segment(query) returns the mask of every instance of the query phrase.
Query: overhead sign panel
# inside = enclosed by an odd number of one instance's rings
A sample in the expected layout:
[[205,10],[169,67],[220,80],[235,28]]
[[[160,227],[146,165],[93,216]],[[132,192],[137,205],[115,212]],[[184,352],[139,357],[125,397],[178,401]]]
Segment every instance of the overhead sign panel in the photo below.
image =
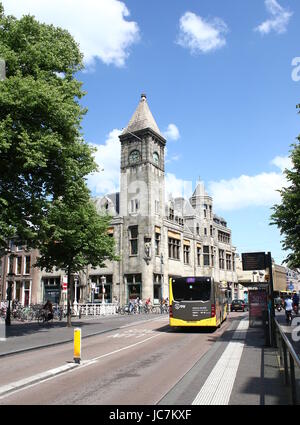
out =
[[242,263],[243,269],[244,271],[259,270],[265,270],[266,268],[266,256],[264,252],[258,252],[254,253],[242,253]]

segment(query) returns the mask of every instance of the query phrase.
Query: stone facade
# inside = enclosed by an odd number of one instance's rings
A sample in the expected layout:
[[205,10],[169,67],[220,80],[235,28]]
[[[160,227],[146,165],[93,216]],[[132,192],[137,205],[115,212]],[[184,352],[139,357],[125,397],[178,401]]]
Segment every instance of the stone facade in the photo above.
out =
[[120,193],[107,195],[94,200],[99,212],[106,211],[113,216],[111,231],[116,242],[117,252],[121,258],[121,262],[108,262],[106,268],[89,270],[89,278],[96,281],[101,276],[108,276],[111,283],[110,298],[117,297],[122,304],[137,296],[145,299],[150,297],[152,301],[158,302],[159,298],[168,296],[168,281],[171,276],[212,276],[233,291],[237,278],[235,268],[235,249],[232,245],[231,231],[227,226],[226,221],[214,214],[212,198],[206,193],[203,183],[198,183],[191,199],[177,198],[165,200],[165,151],[166,141],[161,134],[147,104],[146,96],[142,95],[139,105],[127,127],[120,136],[121,150],[121,168]]

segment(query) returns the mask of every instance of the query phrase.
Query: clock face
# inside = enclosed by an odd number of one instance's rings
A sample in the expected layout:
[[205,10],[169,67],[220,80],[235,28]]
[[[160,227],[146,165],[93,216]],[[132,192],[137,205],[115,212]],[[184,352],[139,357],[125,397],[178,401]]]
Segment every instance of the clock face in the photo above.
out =
[[153,155],[153,160],[156,165],[158,165],[159,161],[159,156],[157,152],[154,152]]
[[135,163],[139,161],[140,159],[140,152],[137,150],[135,150],[131,152],[129,156],[129,163]]

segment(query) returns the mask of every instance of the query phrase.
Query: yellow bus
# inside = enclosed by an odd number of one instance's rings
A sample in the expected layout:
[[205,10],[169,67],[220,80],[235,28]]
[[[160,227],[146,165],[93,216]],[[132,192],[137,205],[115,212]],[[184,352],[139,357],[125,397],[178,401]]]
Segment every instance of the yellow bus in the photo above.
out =
[[193,326],[200,327],[219,327],[223,321],[227,318],[228,306],[226,294],[226,290],[222,288],[222,285],[210,277],[195,277],[190,277],[170,278],[169,283],[169,304],[170,302],[169,312],[170,326],[175,327]]

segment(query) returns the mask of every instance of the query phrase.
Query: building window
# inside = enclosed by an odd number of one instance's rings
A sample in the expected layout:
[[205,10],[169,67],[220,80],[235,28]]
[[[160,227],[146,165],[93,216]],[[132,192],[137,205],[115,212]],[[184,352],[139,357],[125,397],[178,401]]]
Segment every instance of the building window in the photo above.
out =
[[201,266],[201,247],[197,247],[197,265],[200,266]]
[[223,270],[225,269],[224,260],[224,250],[219,250],[219,268]]
[[230,234],[224,233],[226,232],[218,231],[218,241],[221,242],[229,244],[230,242]]
[[142,283],[141,274],[137,274],[139,275],[127,275],[125,276],[125,280],[127,284],[127,288],[128,300],[132,299],[136,299],[137,297],[141,298],[142,289],[141,287]]
[[204,228],[204,235],[207,236],[207,228]]
[[159,303],[162,297],[162,275],[158,274],[154,274],[153,289],[153,299],[154,303]]
[[140,161],[141,158],[140,153],[138,150],[135,150],[131,152],[129,156],[129,163],[132,164],[136,163],[136,162]]
[[196,234],[199,235],[200,233],[200,228],[199,224],[197,224],[196,229]]
[[24,269],[24,274],[30,274],[30,264],[31,266],[30,261],[31,260],[30,256],[25,256],[24,258],[25,262]]
[[184,245],[184,262],[185,264],[189,264],[190,262],[190,246],[185,244]]
[[21,275],[22,273],[22,257],[20,256],[19,255],[16,259],[16,274]]
[[138,253],[138,226],[133,226],[129,227],[129,232],[130,250],[130,255],[137,255]]
[[215,264],[214,249],[214,248],[215,247],[211,246],[211,262],[212,268]]
[[169,210],[169,219],[173,221],[174,219],[174,211],[171,207]]
[[235,254],[232,254],[232,270],[235,271]]
[[158,256],[160,255],[160,246],[161,234],[157,232],[155,232],[155,255]]
[[53,303],[59,303],[60,299],[61,289],[61,278],[59,277],[48,277],[50,278],[45,277],[47,278],[42,278],[44,289],[44,301],[48,300],[48,299]]
[[138,199],[135,199],[131,200],[131,213],[135,213],[139,210],[140,206],[140,201]]
[[231,270],[231,254],[226,254],[226,270]]
[[105,279],[104,290],[104,300],[107,304],[108,303],[112,301],[112,296],[111,294],[112,290],[113,276],[111,275],[92,275],[91,278],[91,282],[95,284],[95,288],[93,291],[93,297],[95,302],[102,302],[102,291],[103,289],[101,277],[104,276],[106,280]]
[[29,306],[30,302],[30,281],[24,281],[24,305],[25,307]]
[[168,240],[169,256],[169,258],[179,260],[180,258],[180,251],[181,241],[178,239],[170,238],[169,236]]
[[203,246],[203,262],[204,266],[209,266],[210,264],[210,247],[208,246]]
[[12,255],[10,255],[7,260],[8,260],[7,269],[9,274],[10,274],[14,273],[14,256]]
[[210,236],[213,236],[213,227],[214,226],[210,225]]

